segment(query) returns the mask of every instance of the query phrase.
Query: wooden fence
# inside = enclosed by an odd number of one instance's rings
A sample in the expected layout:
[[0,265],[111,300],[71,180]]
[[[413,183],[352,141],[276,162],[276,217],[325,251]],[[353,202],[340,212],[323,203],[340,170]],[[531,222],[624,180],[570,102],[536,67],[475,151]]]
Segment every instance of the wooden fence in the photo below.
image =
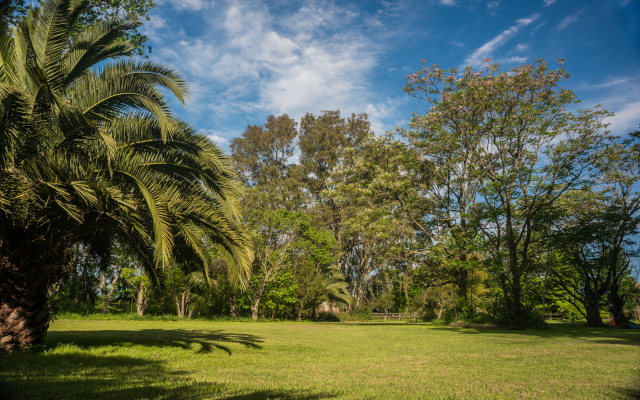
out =
[[385,320],[390,319],[416,319],[417,317],[417,313],[372,313],[373,317]]
[[544,319],[547,320],[566,320],[566,317],[564,313],[545,313],[544,315]]

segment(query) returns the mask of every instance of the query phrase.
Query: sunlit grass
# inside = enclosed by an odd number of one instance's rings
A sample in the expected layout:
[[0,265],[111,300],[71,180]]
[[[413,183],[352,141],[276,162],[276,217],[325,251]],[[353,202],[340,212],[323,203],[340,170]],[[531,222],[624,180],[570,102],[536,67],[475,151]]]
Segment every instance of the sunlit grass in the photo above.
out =
[[0,397],[20,399],[89,399],[96,398],[129,399],[185,398],[200,399],[337,399],[548,398],[634,398],[640,394],[640,332],[610,328],[584,328],[581,324],[555,323],[551,329],[540,331],[517,331],[457,329],[401,322],[339,323],[282,322],[266,323],[201,321],[172,321],[58,320],[53,323],[46,343],[48,351],[37,354],[17,354],[0,356]]

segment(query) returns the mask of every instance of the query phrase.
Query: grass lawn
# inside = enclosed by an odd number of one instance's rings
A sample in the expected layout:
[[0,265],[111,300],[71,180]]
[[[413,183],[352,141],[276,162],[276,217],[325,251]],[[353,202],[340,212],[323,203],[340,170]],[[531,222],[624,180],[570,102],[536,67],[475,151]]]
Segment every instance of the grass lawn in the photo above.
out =
[[278,322],[136,321],[58,320],[52,324],[46,343],[47,351],[35,354],[0,355],[0,398],[19,399],[255,399],[419,399],[538,398],[603,399],[640,397],[640,332],[610,328],[585,328],[579,323],[553,323],[551,329],[540,331],[481,330],[431,327],[427,324],[395,322],[343,323]]

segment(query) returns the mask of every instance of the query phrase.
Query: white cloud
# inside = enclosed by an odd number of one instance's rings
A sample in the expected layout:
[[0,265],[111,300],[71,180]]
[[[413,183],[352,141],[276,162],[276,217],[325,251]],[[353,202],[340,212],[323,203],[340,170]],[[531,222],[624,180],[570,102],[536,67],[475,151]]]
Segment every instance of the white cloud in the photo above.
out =
[[215,2],[203,0],[168,0],[176,9],[182,10],[184,9],[193,11],[197,11],[209,9]]
[[494,0],[496,1],[491,1],[487,3],[487,8],[490,10],[494,9],[498,7],[501,1],[499,0]]
[[[223,137],[218,135],[219,134],[212,134],[214,133],[207,135],[212,141],[219,144],[223,144],[228,142],[228,140],[227,139]],[[236,136],[238,135],[233,135]]]
[[402,100],[387,98],[384,103],[368,104],[365,106],[364,111],[368,116],[368,118],[371,123],[372,130],[378,135],[384,134],[386,125],[382,121],[388,118],[394,116],[398,106],[401,101]]
[[452,6],[456,5],[456,1],[454,0],[439,0],[440,4],[446,6]]
[[636,101],[636,102],[623,105],[613,109],[615,116],[606,120],[610,125],[608,128],[612,133],[622,135],[634,130],[639,129],[640,121],[640,116],[638,112],[640,109],[640,101]]
[[546,7],[551,5],[557,1],[558,0],[544,0],[544,4],[543,7]]
[[408,5],[404,0],[392,1],[387,2],[383,0],[379,2],[382,4],[386,11],[393,12],[399,11],[404,9],[408,7]]
[[[319,113],[323,110],[340,109],[344,115],[362,112],[372,103],[376,106],[372,118],[381,130],[383,120],[388,114],[385,108],[372,101],[374,97],[368,77],[376,63],[377,53],[383,50],[369,39],[364,23],[360,28],[346,29],[358,15],[337,5],[307,4],[295,13],[284,17],[271,15],[263,2],[232,1],[209,21],[208,32],[198,37],[183,39],[171,46],[165,46],[158,52],[161,59],[185,72],[194,92],[189,112],[212,113],[212,117],[246,114],[287,114],[298,120],[306,112]],[[357,21],[364,22],[365,15]]]
[[455,41],[450,42],[454,45],[460,47],[464,47],[464,44],[460,42],[453,40]]
[[581,10],[577,12],[569,15],[562,19],[560,23],[557,26],[557,30],[561,30],[576,22],[579,18],[578,19],[579,15],[585,10]]
[[527,57],[523,57],[513,56],[508,59],[504,60],[506,63],[513,64],[524,64],[527,60],[528,59]]
[[608,76],[604,82],[595,84],[585,83],[587,82],[580,82],[579,89],[588,91],[601,89],[613,87],[632,82],[632,77],[620,77]]
[[[579,97],[584,97],[580,108],[594,107],[600,103],[604,109],[614,112],[615,116],[607,119],[604,121],[611,124],[608,129],[615,135],[624,135],[631,131],[638,129],[640,122],[640,84],[640,74],[635,76],[619,77],[608,76],[604,81],[593,84],[582,82],[577,86],[576,90]],[[584,92],[587,96],[579,96]]]
[[140,29],[140,32],[147,36],[150,40],[160,43],[164,42],[162,37],[163,32],[168,28],[167,21],[159,15],[153,15],[150,20],[145,22]]
[[517,34],[520,29],[533,23],[539,18],[540,14],[535,13],[527,18],[520,19],[515,22],[517,23],[504,31],[488,42],[486,43],[475,51],[468,57],[465,60],[466,65],[478,66],[482,66],[482,60],[486,58],[490,58],[495,51],[510,39]]
[[519,44],[515,47],[515,51],[526,51],[529,47],[529,45],[525,44]]
[[365,24],[368,25],[373,28],[382,28],[383,26],[383,24],[380,19],[379,15],[375,15],[371,17],[366,19],[365,20]]

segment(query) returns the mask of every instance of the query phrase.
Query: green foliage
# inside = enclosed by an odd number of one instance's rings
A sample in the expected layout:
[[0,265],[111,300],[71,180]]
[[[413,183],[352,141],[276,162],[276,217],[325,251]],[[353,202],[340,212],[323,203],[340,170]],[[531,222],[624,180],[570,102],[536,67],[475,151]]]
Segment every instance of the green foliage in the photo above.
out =
[[2,245],[5,252],[20,252],[20,246],[34,246],[36,240],[44,240],[40,252],[61,258],[50,265],[63,265],[67,248],[76,243],[88,243],[93,249],[109,245],[115,235],[155,278],[152,266],[174,256],[184,260],[204,259],[202,244],[205,237],[222,252],[235,272],[236,279],[246,277],[252,257],[245,235],[237,226],[239,215],[237,200],[240,191],[228,161],[220,149],[206,137],[172,116],[162,89],[166,89],[183,102],[189,93],[185,82],[177,72],[151,61],[135,62],[130,59],[134,46],[119,39],[119,33],[129,31],[139,24],[134,20],[119,18],[101,20],[70,37],[77,17],[85,11],[88,3],[50,0],[30,12],[11,35],[3,29],[0,67],[3,84],[0,165],[2,169],[1,190]]
[[518,307],[514,307],[508,300],[503,297],[496,300],[489,311],[492,318],[500,327],[512,330],[533,329],[547,329],[548,325],[542,316],[539,309],[535,305],[528,303],[523,304]]
[[[75,21],[69,36],[72,37],[85,31],[100,21],[123,19],[135,20],[144,18],[149,21],[148,13],[158,5],[152,0],[91,0]],[[0,6],[0,24],[5,27],[9,25],[18,26],[27,16],[29,8],[25,0],[3,0]],[[138,32],[136,28],[120,32],[117,41],[123,43],[128,43],[133,45],[136,55],[148,57],[147,53],[151,53],[151,46],[145,46],[148,37]],[[39,1],[35,4],[47,3],[45,1]]]

